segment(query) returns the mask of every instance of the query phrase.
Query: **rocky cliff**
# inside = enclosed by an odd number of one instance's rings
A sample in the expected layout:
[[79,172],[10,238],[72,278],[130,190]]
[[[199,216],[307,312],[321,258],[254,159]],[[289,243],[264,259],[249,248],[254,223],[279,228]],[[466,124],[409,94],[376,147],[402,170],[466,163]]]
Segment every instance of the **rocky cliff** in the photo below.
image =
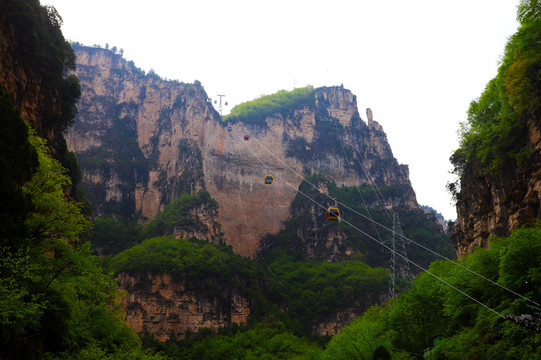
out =
[[159,341],[170,339],[172,333],[177,338],[184,338],[187,333],[195,333],[202,328],[215,329],[233,324],[245,324],[250,314],[249,300],[234,288],[223,288],[218,291],[209,291],[194,283],[186,280],[174,281],[169,274],[136,274],[120,273],[119,282],[121,288],[127,290],[127,296],[124,300],[126,312],[126,321],[137,333],[142,334],[145,330],[152,334]]
[[457,198],[457,224],[453,239],[459,257],[469,252],[476,246],[488,247],[490,235],[508,236],[510,232],[541,217],[541,59],[539,55],[541,48],[541,19],[536,2],[522,2],[516,15],[520,25],[516,33],[510,37],[496,77],[490,81],[479,98],[471,102],[467,121],[462,124],[461,145],[451,158],[459,179],[449,187]]
[[[327,207],[329,200],[323,196],[359,185],[359,192],[371,192],[361,201],[356,194],[349,199],[357,206],[378,208],[381,216],[387,210],[398,209],[409,216],[425,221],[410,183],[408,166],[397,164],[382,128],[373,118],[372,112],[367,108],[367,122],[362,120],[357,108],[356,98],[349,90],[338,87],[306,89],[306,101],[268,113],[262,120],[244,119],[232,116],[226,122],[218,115],[201,85],[164,80],[153,73],[146,74],[117,54],[105,49],[75,46],[77,68],[75,73],[80,80],[82,96],[78,104],[79,112],[74,124],[65,135],[69,146],[76,154],[81,166],[85,192],[93,204],[95,216],[114,214],[142,222],[169,217],[168,210],[178,199],[191,193],[194,203],[180,211],[169,232],[153,227],[152,236],[170,234],[185,238],[194,237],[229,243],[235,252],[244,256],[255,257],[263,246],[274,249],[282,243],[268,234],[287,240],[284,248],[299,250],[309,258],[320,261],[337,261],[362,259],[374,266],[386,266],[388,257],[377,244],[361,238],[350,229],[327,228],[324,211],[300,200],[297,191],[306,177],[315,178],[319,191],[312,189],[310,194]],[[224,293],[203,291],[188,281],[171,281],[168,274],[139,272],[135,274],[122,273],[120,285],[129,292],[126,305],[129,323],[140,333],[145,327],[161,340],[172,332],[181,337],[187,330],[194,331],[201,327],[215,328],[233,323],[244,323],[253,310],[243,295],[233,288]],[[321,335],[334,333],[371,304],[379,303],[384,296],[379,289],[358,304],[348,303],[336,313],[312,325],[312,333]],[[263,179],[268,170],[275,174],[273,185],[265,185]],[[414,221],[409,223],[411,229],[422,228]],[[373,186],[380,190],[379,196],[374,195]],[[303,226],[294,220],[303,216]],[[250,135],[250,141],[242,140],[245,133]],[[234,131],[227,131],[230,123]]]
[[75,108],[73,104],[79,95],[79,88],[75,77],[66,76],[66,73],[74,68],[74,55],[70,46],[64,39],[60,30],[62,20],[52,6],[41,7],[38,3],[27,3],[12,1],[0,2],[0,85],[9,95],[14,105],[25,122],[37,131],[38,135],[49,140],[49,145],[56,145],[60,134],[72,121]]
[[497,236],[506,237],[514,230],[537,219],[541,219],[541,119],[533,117],[527,123],[528,130],[521,147],[529,153],[528,160],[520,165],[514,163],[509,165],[504,174],[495,176],[477,163],[468,165],[462,174],[460,194],[457,199],[457,216],[456,229],[453,239],[459,257],[471,252],[476,246],[489,247],[489,236]]
[[[354,95],[348,90],[337,87],[315,89],[312,105],[301,106],[286,114],[277,113],[267,117],[264,124],[235,123],[235,132],[227,132],[227,126],[213,108],[201,84],[188,84],[163,80],[153,73],[145,74],[120,56],[104,49],[75,47],[77,67],[76,74],[80,79],[82,95],[78,104],[79,112],[74,125],[66,134],[68,145],[77,155],[83,171],[83,181],[96,215],[115,213],[148,220],[154,218],[159,210],[181,193],[207,190],[220,206],[217,218],[226,241],[239,253],[248,256],[253,256],[263,235],[280,231],[283,221],[290,217],[290,205],[303,178],[297,175],[322,174],[339,185],[357,185],[369,181],[383,187],[402,186],[404,190],[401,194],[387,199],[387,207],[402,205],[412,208],[418,207],[409,181],[407,166],[397,164],[381,126],[370,117],[367,124],[359,116]],[[257,157],[282,177],[269,186],[262,183],[266,170]],[[252,140],[244,143],[235,133],[250,133]]]

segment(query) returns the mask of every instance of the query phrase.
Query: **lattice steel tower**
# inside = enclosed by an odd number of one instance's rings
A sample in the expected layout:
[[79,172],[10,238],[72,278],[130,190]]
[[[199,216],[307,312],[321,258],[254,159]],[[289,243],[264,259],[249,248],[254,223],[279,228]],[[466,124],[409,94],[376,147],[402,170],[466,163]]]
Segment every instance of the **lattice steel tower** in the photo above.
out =
[[[395,298],[397,294],[397,283],[399,279],[404,279],[406,283],[406,288],[410,287],[413,279],[408,259],[406,248],[406,240],[401,228],[400,222],[398,214],[394,211],[393,216],[393,222],[392,233],[390,243],[391,253],[390,270],[389,291],[391,298]],[[400,257],[396,255],[400,253]]]

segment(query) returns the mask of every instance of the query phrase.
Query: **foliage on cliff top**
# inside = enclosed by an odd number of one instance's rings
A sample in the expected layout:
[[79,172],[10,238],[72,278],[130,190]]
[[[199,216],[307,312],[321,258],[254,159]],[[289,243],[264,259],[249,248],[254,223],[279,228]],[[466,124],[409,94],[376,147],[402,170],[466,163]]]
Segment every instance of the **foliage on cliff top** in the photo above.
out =
[[[520,165],[530,154],[524,147],[528,121],[541,117],[541,14],[539,10],[540,5],[538,0],[522,0],[519,6],[517,18],[520,22],[519,30],[509,39],[497,76],[489,82],[479,99],[471,102],[466,123],[462,123],[460,134],[460,146],[451,158],[455,173],[461,176],[466,166],[478,162],[492,174],[497,175],[510,165]],[[457,191],[456,185],[449,190]]]
[[111,262],[112,271],[168,273],[179,279],[205,279],[209,278],[231,282],[235,276],[244,276],[251,279],[259,273],[252,261],[233,253],[231,247],[223,244],[212,244],[208,242],[195,239],[176,239],[171,236],[163,236],[145,240],[141,243],[115,256]]
[[[541,334],[535,335],[491,312],[430,275],[423,273],[414,280],[414,285],[410,291],[399,295],[397,299],[389,304],[374,308],[345,328],[328,343],[323,359],[370,358],[377,348],[382,346],[395,358],[409,358],[407,354],[422,354],[425,349],[433,346],[433,339],[439,336],[444,338],[430,353],[433,359],[488,359],[503,358],[528,359],[541,357],[541,347],[537,347],[541,339]],[[541,224],[532,227],[517,230],[507,239],[494,238],[491,242],[491,249],[479,249],[458,262],[463,265],[533,300],[533,288],[524,281],[541,281]],[[448,262],[439,261],[432,263],[429,271],[499,312],[503,314],[517,311],[524,306],[524,301],[471,273]]]
[[289,114],[300,107],[307,105],[313,105],[315,100],[314,95],[314,90],[313,86],[308,86],[303,88],[297,88],[291,91],[282,90],[270,95],[264,95],[257,99],[239,104],[232,108],[230,114],[224,117],[224,121],[234,123],[238,121],[245,123],[253,123],[262,125],[266,124],[266,118],[271,115],[278,113]]
[[202,224],[198,224],[194,216],[190,211],[198,211],[197,208],[206,207],[209,211],[218,209],[218,204],[207,191],[202,191],[196,194],[183,194],[166,205],[163,211],[160,211],[155,218],[145,228],[143,232],[144,239],[157,236],[169,235],[173,233],[175,227],[198,226],[205,226]]

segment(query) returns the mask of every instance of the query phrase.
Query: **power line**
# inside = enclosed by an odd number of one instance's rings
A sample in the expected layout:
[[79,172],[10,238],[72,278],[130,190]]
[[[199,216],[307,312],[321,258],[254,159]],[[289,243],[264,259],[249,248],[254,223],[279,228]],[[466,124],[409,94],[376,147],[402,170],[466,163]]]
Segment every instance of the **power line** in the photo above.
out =
[[[404,271],[408,284],[411,284],[412,280],[411,272],[408,261],[405,266],[400,268],[401,272],[399,270],[397,264],[395,252],[396,252],[396,233],[402,233],[401,231],[399,219],[397,223],[397,212],[393,212],[393,218],[391,219],[394,233],[392,233],[389,241],[392,249],[389,267],[390,272],[389,283],[389,293],[391,298],[396,298],[396,283],[398,279],[398,274]],[[338,126],[339,121],[334,115],[333,109],[329,107],[331,114],[331,122],[334,124],[337,136],[341,146],[345,161],[351,174],[355,173],[354,172],[349,162],[349,158],[347,155],[342,139],[339,135]],[[370,222],[380,242],[383,242],[377,229],[374,223],[369,208],[359,187],[356,188],[371,221]],[[376,196],[386,215],[390,218],[390,215],[382,199],[380,199],[376,192]],[[399,237],[401,245],[401,250],[407,259],[407,254],[404,240]],[[371,171],[367,169],[369,176]]]
[[[364,235],[387,249],[392,252],[401,257],[408,262],[419,268],[421,270],[427,273],[443,283],[447,285],[470,299],[501,317],[505,319],[505,316],[476,299],[439,277],[403,255],[398,253],[383,243],[379,241],[375,238],[341,217],[344,222]],[[307,195],[299,189],[296,188],[280,176],[279,174],[275,173],[275,175],[294,190],[304,196],[309,200],[326,211],[328,209]],[[262,161],[260,157],[256,155],[250,147],[245,143],[245,145],[256,158],[265,166],[267,165]],[[241,138],[235,128],[233,127],[236,134]]]
[[[485,280],[490,283],[499,287],[521,298],[538,306],[541,306],[540,304],[496,282],[482,275],[439,253],[407,237],[403,234],[396,234],[405,240],[414,244],[444,260],[448,261],[461,268]],[[330,197],[330,195],[324,193],[315,185],[308,180],[302,175],[288,165],[274,154],[254,137],[252,138],[265,150],[281,163],[303,180],[314,188],[320,193],[326,196],[331,200],[335,201],[336,199]],[[395,234],[394,230],[372,219],[341,202],[337,201],[338,204],[364,218],[370,221],[388,231]],[[243,128],[244,127],[237,115],[233,111],[233,113]],[[260,162],[264,163],[260,159]]]

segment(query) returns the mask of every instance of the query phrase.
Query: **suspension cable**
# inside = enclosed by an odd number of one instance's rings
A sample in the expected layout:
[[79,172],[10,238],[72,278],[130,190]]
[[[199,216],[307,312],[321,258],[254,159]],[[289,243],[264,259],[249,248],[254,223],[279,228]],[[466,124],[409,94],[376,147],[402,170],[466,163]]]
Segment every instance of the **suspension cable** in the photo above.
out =
[[[459,263],[407,237],[403,234],[398,233],[392,229],[365,215],[345,204],[330,197],[330,195],[324,193],[319,188],[296,171],[275,155],[266,147],[254,137],[252,138],[265,150],[277,160],[318,191],[318,192],[332,200],[336,200],[338,204],[362,217],[367,220],[372,222],[388,231],[397,235],[405,240],[414,244],[440,258],[450,262],[459,267],[487,281],[492,284],[497,286],[517,296],[538,306],[541,306],[540,304],[498,283],[471,269],[470,269]],[[232,112],[235,116],[244,129],[244,126],[236,114]]]
[[[461,290],[439,277],[415,262],[409,259],[403,255],[395,251],[369,234],[365,232],[348,221],[341,216],[342,221],[358,231],[362,234],[384,247],[388,250],[403,258],[405,261],[409,262],[423,271],[427,273],[435,278],[445,284],[482,306],[491,311],[497,315],[505,319],[505,316],[493,309]],[[319,203],[291,184],[279,175],[280,174],[275,173],[275,175],[296,192],[300,193],[302,195],[319,207],[326,211],[328,209]],[[245,145],[256,158],[264,165],[266,165],[260,157],[256,155],[250,147],[246,143]],[[236,130],[234,131],[238,134]]]
[[[368,206],[361,192],[360,187],[356,187],[359,195],[368,214],[369,219],[370,218],[371,222],[370,222],[379,240],[382,241],[379,233],[373,220]],[[345,151],[345,150],[341,137],[339,137],[341,147],[344,155],[345,161],[347,164],[351,174],[352,173],[353,173],[352,169],[349,163],[349,159]],[[336,131],[338,137],[338,133],[339,135],[338,127],[337,123],[333,121]],[[334,120],[335,117],[331,107],[331,115]],[[387,214],[387,212],[384,206],[383,208],[386,212]]]
[[[262,260],[272,277],[279,285],[283,289],[287,296],[294,300],[313,315],[317,317],[317,314],[309,308],[286,289],[282,282],[278,279],[276,275],[272,270],[260,251],[256,254],[261,257]],[[245,142],[245,145],[250,151],[262,164],[262,165],[266,166],[266,165],[252,150]],[[242,209],[243,218],[246,226],[249,232],[251,232],[244,210]],[[242,141],[242,136],[238,133],[234,127],[231,128],[236,132],[238,138]],[[241,206],[242,208],[242,201],[240,201]],[[267,172],[269,168],[267,166]]]

